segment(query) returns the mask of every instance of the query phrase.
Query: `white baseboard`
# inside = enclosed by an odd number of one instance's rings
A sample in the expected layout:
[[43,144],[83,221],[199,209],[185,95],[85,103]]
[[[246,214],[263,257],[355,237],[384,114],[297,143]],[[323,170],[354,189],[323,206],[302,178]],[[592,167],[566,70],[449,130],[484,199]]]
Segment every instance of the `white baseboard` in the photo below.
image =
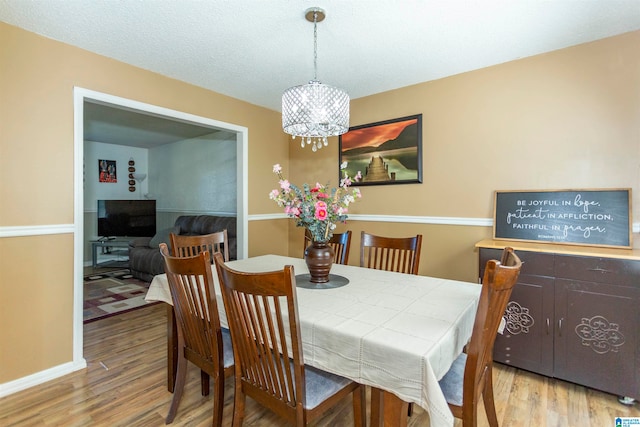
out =
[[83,357],[78,363],[70,362],[29,375],[6,383],[0,384],[0,398],[52,380],[79,370],[86,368],[87,366],[86,360]]

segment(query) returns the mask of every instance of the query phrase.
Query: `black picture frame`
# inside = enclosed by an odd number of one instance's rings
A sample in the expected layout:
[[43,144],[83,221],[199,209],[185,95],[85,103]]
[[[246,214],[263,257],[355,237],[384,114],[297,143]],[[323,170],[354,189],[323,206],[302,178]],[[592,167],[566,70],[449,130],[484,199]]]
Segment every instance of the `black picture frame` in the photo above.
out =
[[360,170],[362,178],[359,182],[353,181],[352,185],[356,186],[422,183],[422,114],[409,116],[351,127],[347,132],[339,137],[339,165],[347,162],[346,171],[339,170],[341,180],[344,176],[344,172],[353,179]]

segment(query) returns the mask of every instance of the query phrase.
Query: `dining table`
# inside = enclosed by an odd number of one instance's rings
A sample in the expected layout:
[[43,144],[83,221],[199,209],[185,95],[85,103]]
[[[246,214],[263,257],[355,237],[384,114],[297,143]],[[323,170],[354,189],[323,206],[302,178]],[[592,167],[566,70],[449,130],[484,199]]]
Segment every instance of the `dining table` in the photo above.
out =
[[[311,284],[305,259],[276,255],[264,255],[226,262],[231,269],[247,272],[261,272],[279,270],[286,265],[293,265],[297,284],[296,291],[303,348],[304,363],[371,387],[371,426],[407,426],[407,405],[412,402],[428,411],[431,427],[453,426],[454,420],[438,382],[449,369],[471,337],[481,286],[475,283],[433,277],[392,272],[348,265],[334,264],[331,268],[330,282],[323,285]],[[166,273],[153,277],[145,301],[165,301],[171,308],[172,300]],[[177,350],[175,342],[175,321],[170,314],[168,341],[169,356],[168,379],[171,384],[175,374],[175,365]],[[220,287],[215,268],[212,264],[215,291],[222,327],[228,327]]]

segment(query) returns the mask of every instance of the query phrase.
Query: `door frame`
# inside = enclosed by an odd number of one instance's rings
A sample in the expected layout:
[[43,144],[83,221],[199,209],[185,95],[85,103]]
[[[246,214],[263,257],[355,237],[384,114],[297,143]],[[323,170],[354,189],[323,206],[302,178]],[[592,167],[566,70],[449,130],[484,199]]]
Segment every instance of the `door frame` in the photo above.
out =
[[109,104],[126,109],[130,109],[165,117],[179,121],[183,121],[227,131],[236,134],[237,176],[237,231],[238,259],[248,258],[248,128],[241,126],[183,112],[95,91],[79,87],[74,87],[74,242],[74,287],[73,318],[73,363],[87,366],[83,356],[83,279],[84,257],[84,172],[83,168],[84,158],[84,101]]

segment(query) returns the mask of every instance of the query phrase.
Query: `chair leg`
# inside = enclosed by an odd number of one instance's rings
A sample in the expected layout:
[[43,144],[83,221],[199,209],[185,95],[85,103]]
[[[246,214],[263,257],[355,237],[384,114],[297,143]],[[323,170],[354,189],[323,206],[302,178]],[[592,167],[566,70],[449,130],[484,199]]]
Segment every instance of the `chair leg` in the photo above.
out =
[[241,427],[243,422],[244,416],[245,396],[240,386],[236,379],[236,385],[234,393],[234,409],[232,421],[232,427]]
[[352,395],[353,401],[354,422],[354,426],[366,427],[366,387],[363,385],[359,385],[357,389],[353,391]]
[[225,381],[224,372],[218,374],[217,378],[214,378],[213,413],[213,426],[222,426],[223,411],[224,403],[224,393]]
[[462,423],[463,427],[477,427],[477,402],[475,400],[469,404],[462,407]]
[[493,391],[492,376],[492,368],[490,364],[487,370],[485,380],[483,392],[483,400],[486,413],[489,424],[492,427],[498,427],[497,414],[496,414]]
[[168,424],[172,423],[175,417],[182,395],[184,387],[186,377],[187,365],[187,361],[184,355],[182,346],[178,347],[181,349],[178,353],[177,370],[173,396],[168,414],[164,423]]
[[203,370],[201,370],[201,392],[202,396],[208,396],[210,391],[210,377],[208,373]]

